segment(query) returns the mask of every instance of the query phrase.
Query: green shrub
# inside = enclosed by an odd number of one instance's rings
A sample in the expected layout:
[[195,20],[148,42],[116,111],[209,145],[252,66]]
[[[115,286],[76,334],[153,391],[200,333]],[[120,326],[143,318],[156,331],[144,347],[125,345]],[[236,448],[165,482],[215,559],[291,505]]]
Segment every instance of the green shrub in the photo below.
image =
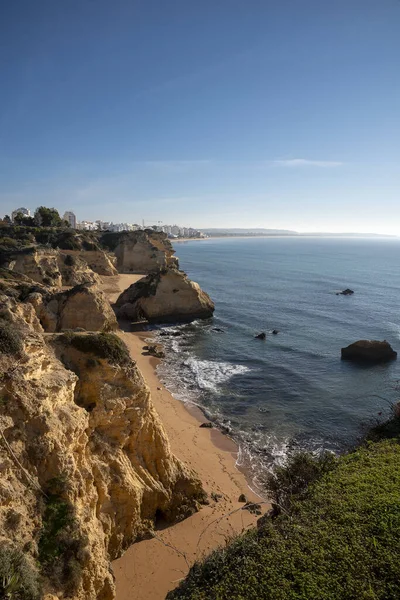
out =
[[0,598],[15,600],[39,600],[41,597],[41,592],[38,574],[31,563],[27,559],[22,552],[8,544],[3,542],[0,546]]
[[62,587],[68,594],[74,594],[81,580],[81,560],[82,552],[87,543],[80,534],[73,505],[63,497],[67,484],[66,478],[59,476],[49,481],[46,488],[46,503],[42,523],[42,529],[40,534],[38,546],[39,554],[39,561],[42,572],[58,588]]
[[11,324],[3,318],[0,321],[0,353],[9,355],[20,354],[23,349],[22,337],[21,333],[18,328]]
[[3,248],[8,249],[12,249],[20,247],[18,241],[12,238],[8,237],[1,237],[0,240],[0,244]]
[[284,466],[276,468],[273,472],[269,473],[263,483],[268,497],[282,510],[290,511],[293,503],[305,497],[311,485],[336,466],[337,460],[333,454],[328,452],[324,453],[319,456],[315,456],[308,452],[303,451],[296,453],[290,457],[288,463]]
[[112,364],[122,366],[128,366],[132,364],[132,360],[130,356],[129,351],[125,343],[115,334],[102,332],[103,333],[81,334],[68,332],[60,336],[61,341],[70,344],[79,351],[92,354],[99,358],[103,358],[107,360]]
[[290,515],[283,514],[272,520],[268,518],[263,526],[238,538],[226,548],[216,551],[202,563],[196,564],[178,589],[166,595],[169,600],[261,600],[398,600],[400,596],[400,505],[399,500],[400,478],[400,445],[397,438],[369,444],[339,459],[335,468],[324,475],[310,487],[305,498],[296,502]]
[[65,256],[64,263],[67,266],[74,266],[76,263],[76,259],[71,255],[69,254]]

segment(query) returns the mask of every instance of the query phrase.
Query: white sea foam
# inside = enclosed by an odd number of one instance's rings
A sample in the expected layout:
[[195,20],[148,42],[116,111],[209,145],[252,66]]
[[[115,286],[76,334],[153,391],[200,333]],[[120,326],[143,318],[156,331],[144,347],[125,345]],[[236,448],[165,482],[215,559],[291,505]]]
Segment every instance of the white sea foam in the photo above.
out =
[[236,375],[248,372],[250,369],[243,365],[239,365],[226,362],[221,362],[205,360],[199,360],[189,356],[184,362],[184,366],[188,367],[195,378],[197,384],[200,389],[217,392],[219,386]]

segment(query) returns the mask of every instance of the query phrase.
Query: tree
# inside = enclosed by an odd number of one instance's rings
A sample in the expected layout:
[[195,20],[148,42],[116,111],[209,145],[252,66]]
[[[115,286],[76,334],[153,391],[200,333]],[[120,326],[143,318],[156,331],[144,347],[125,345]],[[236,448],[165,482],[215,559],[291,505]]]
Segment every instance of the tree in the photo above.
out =
[[35,226],[35,221],[34,217],[26,216],[22,213],[20,212],[16,214],[14,218],[14,222],[18,225],[31,226]]
[[11,219],[9,215],[5,215],[4,219],[2,220],[6,223],[10,223],[9,224],[11,223]]
[[59,227],[63,225],[63,222],[58,212],[55,208],[48,208],[43,206],[39,206],[35,211],[35,217],[34,215],[35,224],[42,227]]

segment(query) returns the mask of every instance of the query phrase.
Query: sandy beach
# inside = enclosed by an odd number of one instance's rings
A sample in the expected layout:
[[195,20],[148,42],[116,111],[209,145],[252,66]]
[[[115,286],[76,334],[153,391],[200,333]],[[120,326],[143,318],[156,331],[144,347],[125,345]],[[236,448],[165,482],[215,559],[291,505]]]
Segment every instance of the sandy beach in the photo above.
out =
[[[209,496],[210,504],[186,520],[156,531],[156,538],[142,541],[132,545],[121,558],[113,562],[112,567],[116,580],[117,600],[163,600],[168,591],[174,588],[187,573],[190,566],[218,546],[225,545],[229,539],[255,524],[258,517],[240,508],[244,505],[237,500],[243,492],[251,502],[261,501],[249,488],[245,476],[236,466],[237,448],[233,441],[216,429],[200,428],[205,419],[200,410],[193,407],[189,409],[166,390],[157,377],[156,368],[159,360],[144,354],[142,348],[150,333],[121,331],[117,334],[124,340],[150,388],[153,403],[167,432],[173,453],[196,472]],[[122,275],[104,278],[103,289],[113,303],[120,291],[144,275]],[[268,509],[268,505],[262,505],[263,513]]]

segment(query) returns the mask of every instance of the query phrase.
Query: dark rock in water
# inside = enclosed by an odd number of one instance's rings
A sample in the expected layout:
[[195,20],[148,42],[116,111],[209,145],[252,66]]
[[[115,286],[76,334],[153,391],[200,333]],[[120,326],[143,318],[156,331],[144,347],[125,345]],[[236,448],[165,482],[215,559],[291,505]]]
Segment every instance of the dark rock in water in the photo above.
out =
[[239,497],[238,500],[238,502],[247,503],[248,501],[248,500],[245,494],[242,493]]
[[171,336],[176,337],[182,336],[184,334],[180,331],[173,331],[175,332],[171,332]]
[[164,331],[162,331],[159,333],[159,337],[160,336],[164,337],[169,335],[169,333]]
[[279,332],[279,330],[275,329],[273,331],[272,329],[272,334],[275,335],[277,335]]
[[385,339],[384,341],[368,340],[360,340],[346,347],[341,349],[341,358],[344,360],[348,360],[360,363],[366,363],[371,364],[391,361],[397,359],[397,352],[393,350],[389,343]]
[[205,422],[200,425],[200,428],[212,428],[213,426],[214,425],[210,422]]
[[340,292],[337,292],[336,295],[350,295],[354,294],[354,291],[348,288]]
[[217,327],[213,327],[212,330],[214,331],[223,333],[225,331],[222,329]]
[[264,332],[262,332],[258,334],[255,337],[255,339],[259,339],[264,340],[266,339],[266,333]]

